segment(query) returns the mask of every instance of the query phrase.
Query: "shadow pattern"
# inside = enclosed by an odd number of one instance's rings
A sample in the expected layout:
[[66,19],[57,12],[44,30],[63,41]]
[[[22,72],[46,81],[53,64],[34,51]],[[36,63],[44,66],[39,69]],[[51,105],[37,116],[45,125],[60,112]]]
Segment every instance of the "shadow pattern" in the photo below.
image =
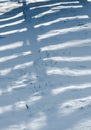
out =
[[1,8],[5,4],[10,6],[5,9],[0,11],[0,130],[60,130],[58,129],[67,130],[90,130],[91,128],[91,76],[91,15],[90,11],[91,7],[91,4],[85,0],[60,0],[36,1],[25,1],[19,5],[16,1],[9,2],[11,1],[6,2],[5,0],[1,0],[0,3]]

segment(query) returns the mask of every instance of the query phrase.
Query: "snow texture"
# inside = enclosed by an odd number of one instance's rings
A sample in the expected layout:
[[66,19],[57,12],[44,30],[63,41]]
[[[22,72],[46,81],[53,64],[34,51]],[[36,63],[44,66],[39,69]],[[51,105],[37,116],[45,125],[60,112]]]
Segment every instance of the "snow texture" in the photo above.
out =
[[21,1],[13,0],[0,0],[0,130],[91,130],[91,1],[83,0],[26,0]]

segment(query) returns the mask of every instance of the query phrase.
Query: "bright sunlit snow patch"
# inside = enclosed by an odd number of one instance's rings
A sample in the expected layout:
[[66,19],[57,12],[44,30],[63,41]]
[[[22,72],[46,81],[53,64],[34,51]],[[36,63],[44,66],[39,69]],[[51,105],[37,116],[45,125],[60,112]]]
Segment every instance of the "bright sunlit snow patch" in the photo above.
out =
[[[21,13],[19,13],[14,16],[9,17],[5,18],[2,17],[2,19],[0,19],[0,22],[2,22],[15,19],[16,18],[23,16],[23,15],[22,11]],[[1,25],[0,24],[0,26],[1,26]]]
[[91,0],[86,0],[89,2],[91,2]]
[[62,86],[52,90],[52,94],[55,95],[60,94],[67,91],[74,90],[80,90],[84,89],[91,88],[91,83],[86,83],[82,84],[79,84],[75,85],[75,84],[68,86],[66,86],[62,87]]
[[[1,28],[12,26],[20,24],[25,21],[24,20],[24,19],[20,20],[14,22],[1,25],[0,24],[0,29],[3,29]],[[0,34],[1,34],[1,33],[0,32]]]
[[82,119],[77,122],[72,128],[66,129],[67,130],[91,130],[91,119],[87,118],[89,119]]
[[0,8],[1,9],[0,14],[1,16],[7,12],[7,11],[11,11],[11,10],[20,6],[17,2],[12,2],[9,0],[5,1],[7,2],[1,3],[0,2],[1,7]]
[[10,93],[14,91],[15,90],[17,90],[21,88],[24,88],[31,85],[29,85],[30,81],[32,83],[36,83],[37,79],[37,78],[36,74],[32,72],[31,74],[29,73],[30,74],[26,74],[18,78],[16,81],[12,81],[11,84],[11,85],[4,89],[5,88],[1,89],[0,90],[0,96],[1,96],[6,93]]
[[31,2],[35,3],[36,2],[47,2],[51,0],[25,0],[30,3]]
[[82,16],[78,15],[80,16],[67,17],[60,18],[47,22],[39,24],[34,26],[36,28],[38,28],[42,26],[49,26],[58,22],[64,21],[67,20],[82,19],[85,19],[90,18],[86,15],[80,15]]
[[44,58],[43,61],[51,61],[49,60],[60,62],[78,62],[91,61],[91,56],[87,56],[77,57],[66,57],[62,56],[64,57],[59,56],[58,57],[54,57]]
[[19,41],[20,42],[16,42],[11,44],[0,46],[0,51],[4,51],[8,50],[15,49],[19,47],[22,47],[23,46],[23,42]]
[[78,27],[80,26],[78,26],[67,28],[62,29],[52,30],[44,34],[40,35],[38,35],[38,41],[39,41],[49,38],[59,35],[61,36],[61,35],[73,32],[77,32],[86,30],[90,30],[91,28],[91,23],[85,25]]
[[39,112],[32,120],[28,120],[24,122],[22,122],[19,124],[11,125],[7,127],[9,128],[0,129],[3,130],[42,130],[44,126],[45,127],[47,125],[46,120],[47,122],[47,118],[44,112]]
[[28,52],[23,52],[19,54],[12,55],[3,57],[0,57],[0,63],[4,62],[18,58],[23,56],[27,56],[33,53],[30,51],[26,51]]
[[27,31],[27,28],[23,28],[21,29],[14,30],[10,31],[2,32],[1,31],[0,36],[4,36],[2,35],[6,36],[5,35],[15,34],[13,33],[23,32]]
[[24,62],[26,63],[16,65],[13,69],[16,70],[16,69],[20,69],[24,68],[28,66],[32,66],[33,65],[33,61],[28,61],[30,62]]
[[82,8],[84,6],[80,5],[74,5],[70,6],[57,6],[51,9],[56,10],[66,9],[73,8]]
[[[35,83],[37,79],[36,74],[34,73],[30,73],[32,74],[28,74],[21,76],[23,77],[18,78],[18,80],[16,80],[16,81],[11,83],[11,86],[10,86],[6,89],[3,90],[2,93],[12,92],[13,90],[25,87],[28,85],[28,81],[31,81],[33,83]],[[29,83],[30,83],[31,82],[29,82]]]
[[42,96],[38,96],[32,95],[34,96],[30,96],[27,100],[21,101],[19,101],[13,104],[5,106],[0,106],[0,114],[4,114],[4,113],[12,111],[16,111],[26,108],[26,104],[32,105],[39,100],[41,100]]
[[75,69],[63,68],[49,68],[47,71],[47,75],[61,75],[74,76],[82,76],[91,75],[91,70],[90,69],[84,70],[86,69],[82,70]]
[[8,69],[0,70],[0,76],[4,76],[10,73],[11,69],[9,67]]
[[40,112],[39,115],[39,117],[35,118],[28,126],[29,129],[32,130],[40,130],[44,127],[45,127],[47,123],[46,122],[47,119],[45,114],[42,112]]
[[91,44],[91,39],[85,39],[83,40],[77,40],[67,41],[67,42],[54,45],[44,46],[46,47],[41,47],[41,51],[43,52],[44,51],[51,51],[63,49],[71,47],[74,47],[85,46],[89,44]]
[[19,64],[13,67],[1,70],[0,71],[0,76],[4,76],[7,75],[12,71],[19,69],[24,69],[25,68],[33,65],[33,61],[28,61],[30,62],[24,62],[26,63]]
[[66,4],[64,5],[71,4],[78,4],[80,2],[78,1],[70,1],[68,2],[61,2],[48,4],[42,5],[36,7],[32,7],[30,8],[31,10],[41,8],[45,7],[43,8],[48,7],[52,7],[61,5]]
[[79,109],[81,109],[89,105],[91,105],[91,96],[87,96],[89,97],[85,97],[83,98],[70,100],[66,102],[59,106],[59,113],[64,115],[68,115],[75,111]]
[[47,11],[44,12],[36,15],[37,16],[33,16],[33,18],[39,18],[44,16],[50,14],[58,12],[62,9],[77,8],[82,8],[84,6],[80,5],[75,5],[77,6],[74,5],[72,6],[56,6]]
[[46,11],[35,16],[32,17],[35,18],[39,18],[44,16],[45,15],[55,13],[59,11],[60,10],[48,10],[50,11]]

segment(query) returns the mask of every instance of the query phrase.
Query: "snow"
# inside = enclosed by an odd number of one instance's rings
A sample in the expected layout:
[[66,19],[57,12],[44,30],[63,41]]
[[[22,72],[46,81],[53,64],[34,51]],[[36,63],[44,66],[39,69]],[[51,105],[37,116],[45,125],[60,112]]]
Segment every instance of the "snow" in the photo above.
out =
[[91,130],[91,12],[91,0],[28,0],[18,3],[17,0],[1,0],[0,3],[0,130]]

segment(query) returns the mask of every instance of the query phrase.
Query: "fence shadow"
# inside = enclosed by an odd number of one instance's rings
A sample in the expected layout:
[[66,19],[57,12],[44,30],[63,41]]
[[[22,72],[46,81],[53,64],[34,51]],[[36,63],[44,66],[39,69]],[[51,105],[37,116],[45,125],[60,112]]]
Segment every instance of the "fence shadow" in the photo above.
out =
[[[91,114],[90,115],[91,98],[90,94],[91,88],[91,30],[91,16],[90,12],[91,7],[90,3],[85,0],[58,0],[60,1],[52,0],[46,1],[37,2],[26,1],[20,4],[20,5],[14,1],[9,2],[9,7],[8,11],[4,10],[5,13],[0,12],[1,13],[0,18],[0,130],[40,130],[60,129],[65,130],[71,130],[80,129],[80,124],[85,121],[81,128],[83,129],[90,126]],[[4,1],[0,1],[1,7]]]

